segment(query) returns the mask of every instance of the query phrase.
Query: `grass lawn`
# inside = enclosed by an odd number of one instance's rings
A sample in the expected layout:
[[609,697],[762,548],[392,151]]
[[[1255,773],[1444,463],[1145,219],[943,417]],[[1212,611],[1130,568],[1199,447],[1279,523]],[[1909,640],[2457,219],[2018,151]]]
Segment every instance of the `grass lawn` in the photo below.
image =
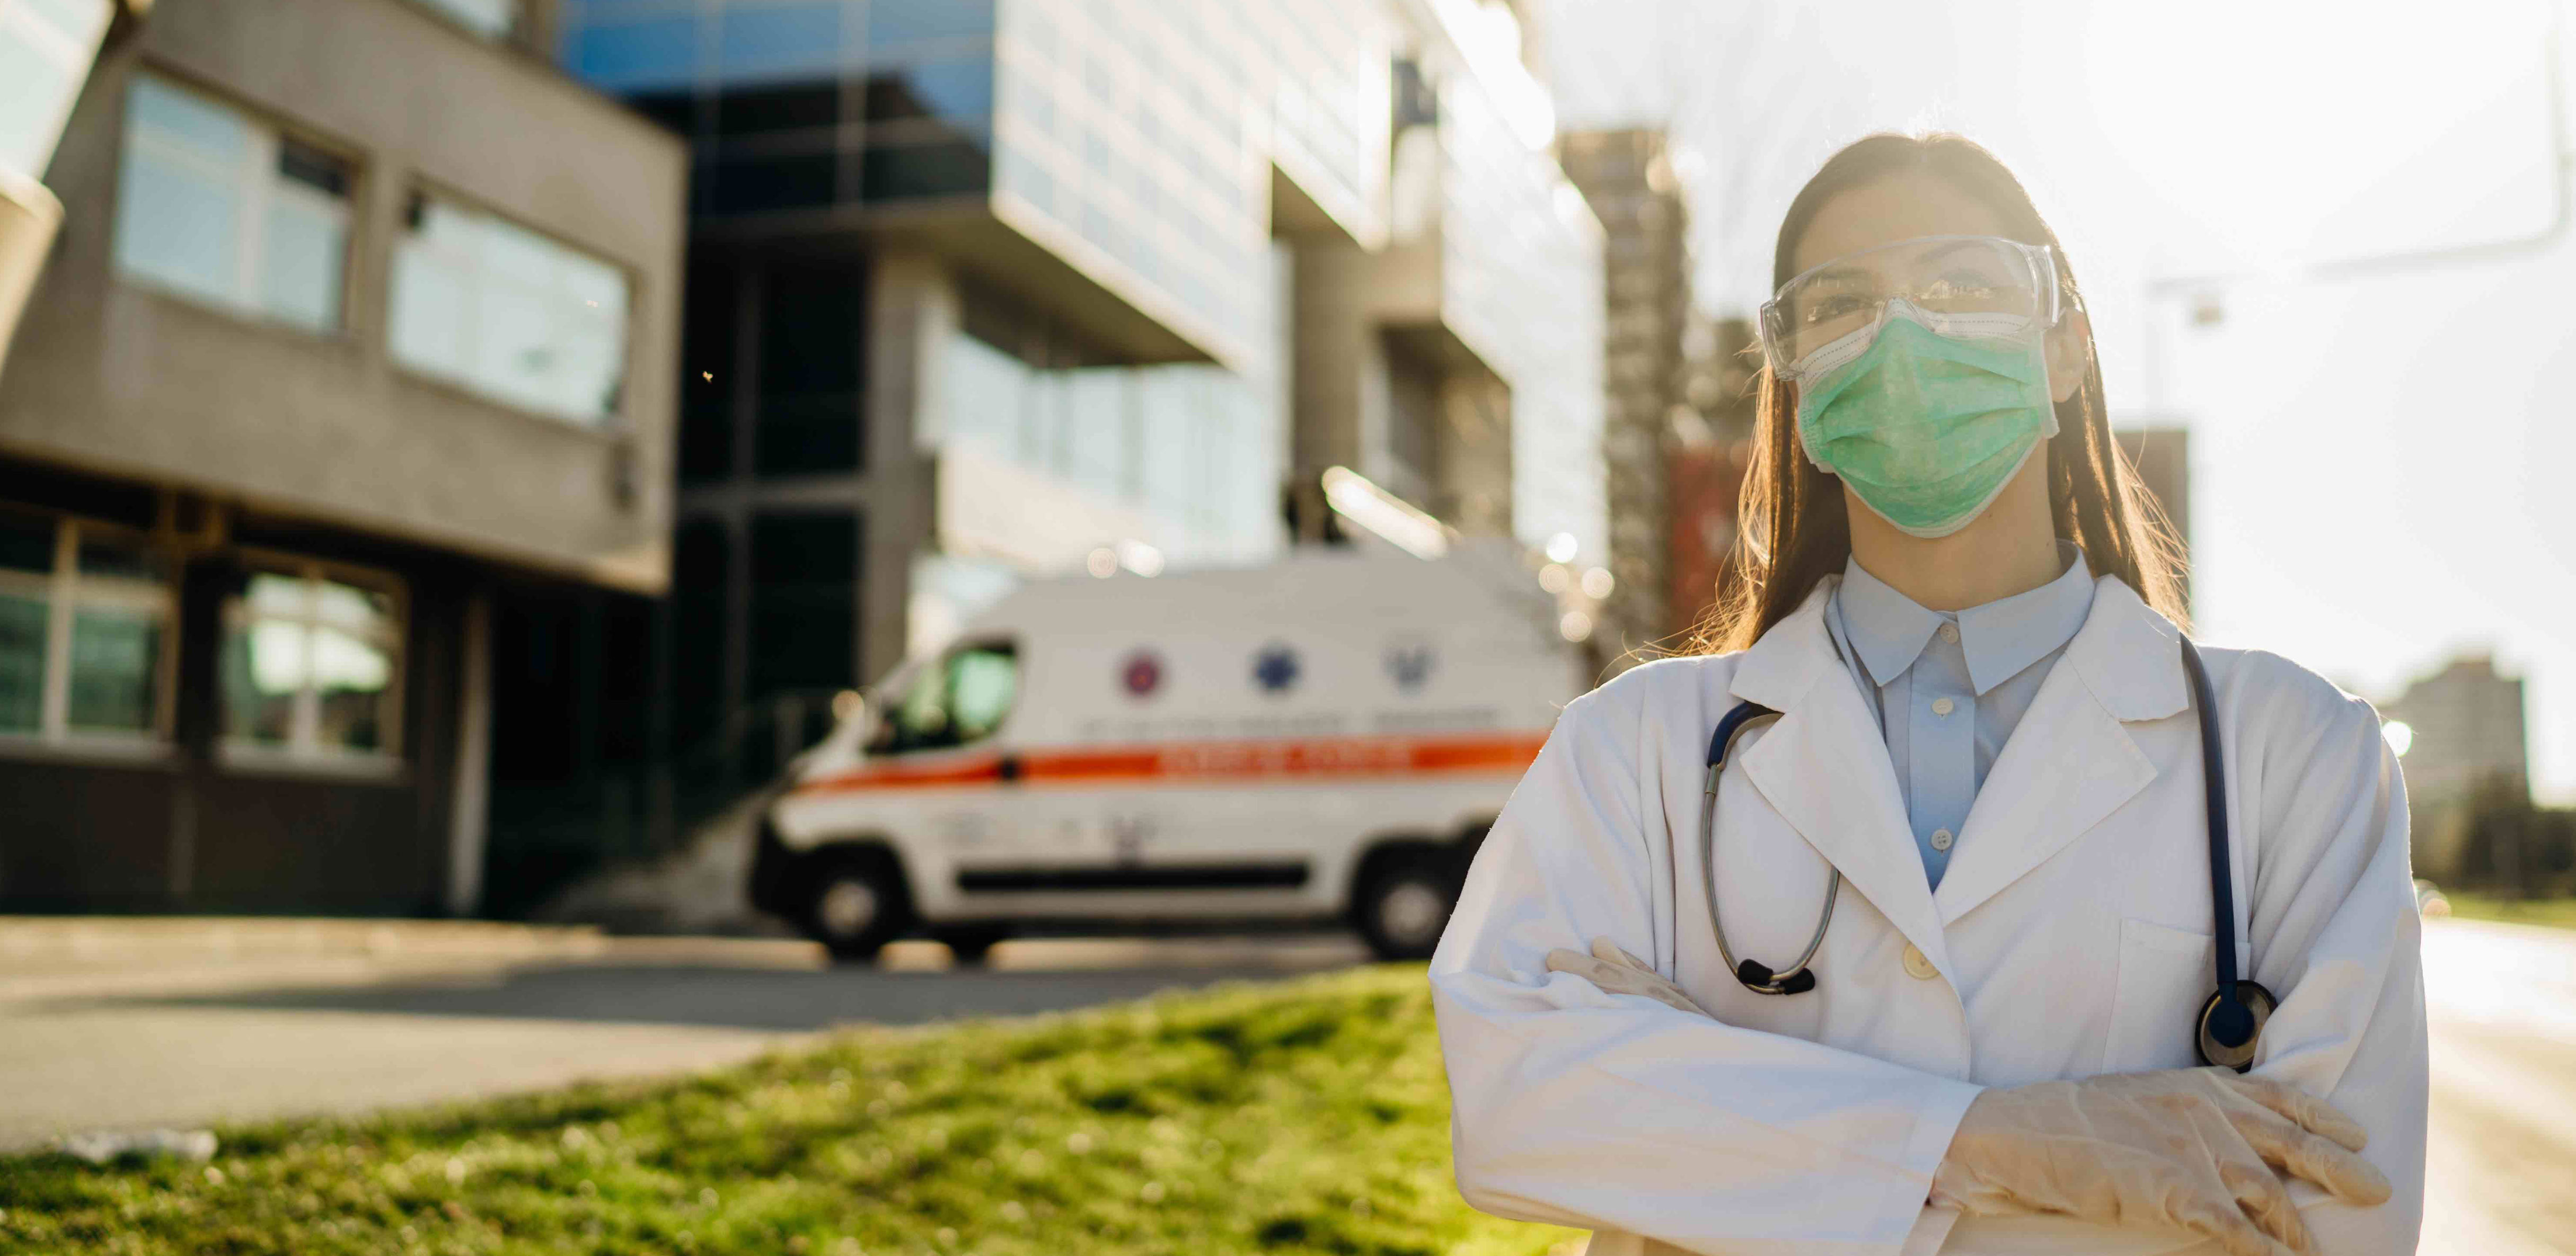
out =
[[2450,903],[2454,915],[2465,918],[2576,928],[2576,896],[2527,900],[2513,899],[2490,894],[2444,889],[2443,894]]
[[1573,1233],[1484,1217],[1461,1204],[1449,1176],[1448,1103],[1421,966],[1368,968],[1277,985],[1240,986],[1046,1018],[848,1033],[831,1044],[681,1081],[588,1085],[525,1097],[346,1120],[299,1121],[225,1130],[213,1163],[135,1162],[99,1170],[62,1156],[0,1157],[0,1252],[790,1253],[799,1256],[1248,1252],[1468,1256],[1546,1253]]

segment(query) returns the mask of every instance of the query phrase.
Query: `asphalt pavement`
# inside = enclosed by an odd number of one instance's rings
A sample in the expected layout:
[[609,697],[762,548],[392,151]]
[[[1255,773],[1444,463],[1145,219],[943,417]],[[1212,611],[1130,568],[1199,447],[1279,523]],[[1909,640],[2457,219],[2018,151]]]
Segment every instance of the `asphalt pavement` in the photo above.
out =
[[952,1018],[1036,1013],[1140,998],[1158,991],[1347,966],[1368,958],[1356,940],[1339,934],[1268,938],[1080,939],[1002,942],[984,967],[956,968],[938,943],[896,943],[875,967],[833,967],[816,945],[787,939],[606,938],[584,930],[463,931],[326,922],[335,931],[300,939],[272,926],[234,945],[204,946],[205,929],[98,921],[81,942],[13,946],[0,928],[0,1150],[29,1148],[81,1131],[190,1126],[461,1099],[601,1079],[683,1072],[737,1062],[849,1023],[914,1024]]
[[[913,1024],[955,1017],[1039,1012],[1135,998],[1164,989],[1288,975],[1363,962],[1359,944],[1338,934],[1259,939],[1076,940],[1004,942],[985,968],[952,968],[942,946],[898,943],[878,967],[832,968],[814,946],[791,940],[607,938],[581,931],[410,932],[407,926],[373,926],[347,935],[208,949],[174,925],[166,937],[104,945],[18,949],[0,960],[0,1149],[29,1147],[73,1131],[205,1124],[457,1099],[604,1078],[673,1073],[737,1062],[848,1023]],[[2425,951],[2431,1018],[2432,1111],[2425,1256],[2535,1256],[2576,1251],[2576,931],[2459,921],[2429,921]]]

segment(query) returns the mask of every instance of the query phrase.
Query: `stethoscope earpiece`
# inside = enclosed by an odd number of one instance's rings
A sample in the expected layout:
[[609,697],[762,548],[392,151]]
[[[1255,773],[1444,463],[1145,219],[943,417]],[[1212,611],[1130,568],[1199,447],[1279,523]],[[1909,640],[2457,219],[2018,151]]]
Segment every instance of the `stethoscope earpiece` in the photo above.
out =
[[2264,1025],[2278,1004],[2274,995],[2257,981],[2245,980],[2235,982],[2234,998],[2224,989],[2213,991],[2196,1020],[2196,1051],[2203,1064],[2227,1067],[2241,1073],[2250,1070]]

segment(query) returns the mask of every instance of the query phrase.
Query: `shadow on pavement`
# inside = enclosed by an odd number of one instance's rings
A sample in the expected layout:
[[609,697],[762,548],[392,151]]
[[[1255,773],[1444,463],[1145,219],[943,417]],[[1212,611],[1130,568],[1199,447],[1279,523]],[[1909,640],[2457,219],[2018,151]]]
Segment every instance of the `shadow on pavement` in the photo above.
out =
[[1195,964],[1158,946],[1124,964],[1101,964],[1101,955],[1059,954],[1042,942],[1033,950],[1006,951],[998,968],[908,969],[904,966],[791,969],[660,962],[537,963],[467,974],[399,977],[371,984],[256,988],[103,1000],[125,1007],[287,1010],[714,1026],[774,1031],[817,1030],[844,1023],[913,1024],[946,1019],[1038,1013],[1137,999],[1168,989],[1202,987],[1235,980],[1273,980],[1346,966],[1363,958],[1342,947],[1289,947],[1263,953],[1238,950]]

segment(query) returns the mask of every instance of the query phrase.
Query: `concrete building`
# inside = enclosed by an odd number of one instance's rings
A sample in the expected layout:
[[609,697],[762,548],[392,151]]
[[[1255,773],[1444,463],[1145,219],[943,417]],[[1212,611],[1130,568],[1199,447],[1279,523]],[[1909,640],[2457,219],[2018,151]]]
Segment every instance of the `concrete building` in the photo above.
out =
[[1740,500],[1751,457],[1760,355],[1751,321],[1739,318],[1721,319],[1693,310],[1684,337],[1685,407],[1674,412],[1667,454],[1667,514],[1670,528],[1664,582],[1671,621],[1687,626],[1692,643],[1709,627],[1738,537]]
[[1619,666],[1652,658],[1658,645],[1669,649],[1688,626],[1689,605],[1677,608],[1668,579],[1674,556],[1672,454],[1700,420],[1688,407],[1685,338],[1691,314],[1687,206],[1659,130],[1623,129],[1567,134],[1560,143],[1561,161],[1604,227],[1605,409],[1602,447],[1607,479],[1610,593],[1602,608],[1601,650]]
[[281,909],[355,913],[471,909],[483,872],[484,763],[492,748],[490,607],[553,589],[665,589],[686,149],[662,131],[564,76],[531,50],[552,46],[546,7],[509,0],[191,0],[160,6],[90,72],[43,178],[66,212],[0,382],[0,865],[0,901],[10,909]]
[[565,0],[557,53],[566,68],[689,138],[694,174],[673,599],[661,609],[606,596],[568,600],[525,634],[566,645],[543,664],[556,686],[507,684],[528,723],[624,700],[617,679],[636,667],[668,677],[666,710],[605,725],[658,728],[649,748],[595,752],[575,737],[572,761],[496,759],[495,794],[534,883],[600,850],[647,849],[768,772],[823,725],[830,698],[929,648],[1027,574],[1260,561],[1336,531],[1319,487],[1326,469],[1345,466],[1461,530],[1603,547],[1597,305],[1562,298],[1599,285],[1600,231],[1551,156],[1552,114],[1544,90],[1498,39],[1512,11],[1489,0],[1290,0],[1252,5],[1099,0]]
[[2499,784],[2527,802],[2528,798],[2528,761],[2523,679],[2499,674],[2489,654],[2471,652],[2449,660],[2439,671],[2414,681],[2402,694],[2380,706],[2382,719],[2408,727],[2402,759],[2418,868],[2435,875],[2448,875],[2457,867],[2468,832],[2464,821],[2473,790]]

